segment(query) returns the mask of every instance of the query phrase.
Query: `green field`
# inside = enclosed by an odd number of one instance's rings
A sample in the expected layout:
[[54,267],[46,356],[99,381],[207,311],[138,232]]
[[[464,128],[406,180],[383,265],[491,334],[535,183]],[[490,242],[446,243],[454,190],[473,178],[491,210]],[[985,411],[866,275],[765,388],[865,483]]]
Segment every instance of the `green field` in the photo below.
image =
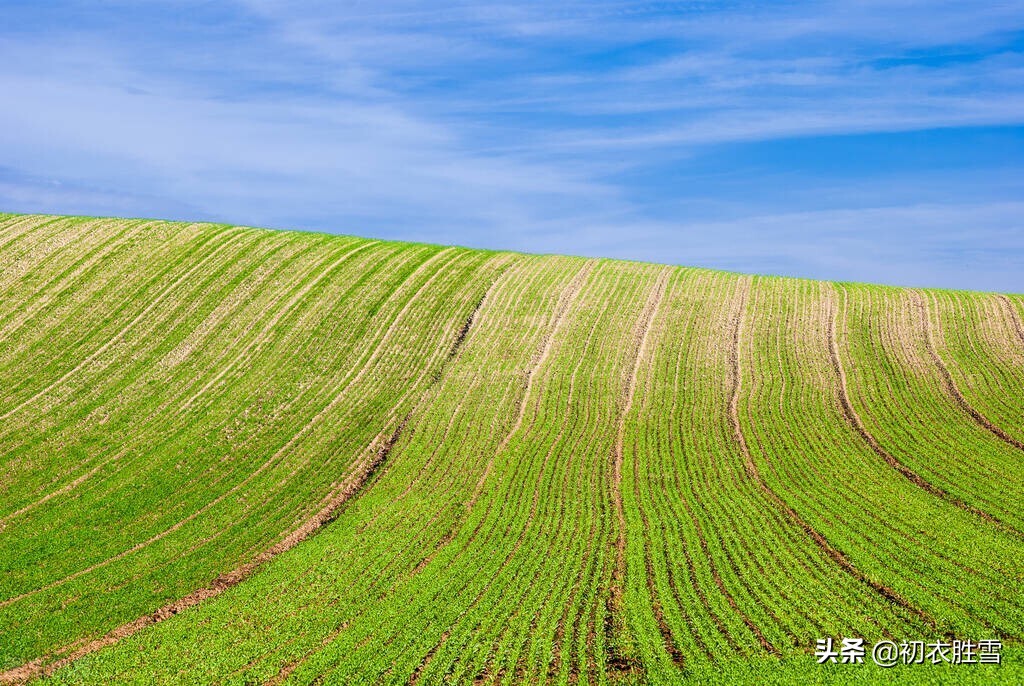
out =
[[[1024,298],[1020,296],[833,283],[598,259],[517,254],[218,225],[0,214],[0,683],[441,684],[1024,683]],[[873,665],[869,646],[880,641],[1002,640],[1001,664]],[[816,640],[864,637],[866,664],[816,664]]]

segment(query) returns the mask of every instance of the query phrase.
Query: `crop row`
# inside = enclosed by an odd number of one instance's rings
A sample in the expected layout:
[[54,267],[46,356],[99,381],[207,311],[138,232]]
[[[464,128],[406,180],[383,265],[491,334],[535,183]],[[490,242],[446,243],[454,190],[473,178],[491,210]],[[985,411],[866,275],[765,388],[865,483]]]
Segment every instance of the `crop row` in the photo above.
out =
[[[840,330],[845,334],[838,344],[849,382],[850,401],[870,434],[898,460],[929,483],[976,510],[1003,521],[1020,532],[1024,530],[1024,520],[1012,494],[1024,486],[1021,450],[1004,441],[973,419],[960,405],[943,380],[945,364],[929,342],[938,338],[931,330],[928,301],[906,291],[860,287],[841,294],[843,314]],[[974,359],[984,365],[983,356],[975,354]]]
[[[40,374],[53,395],[73,394],[76,403],[50,403],[41,395],[16,402],[5,426],[4,459],[7,493],[1,543],[4,569],[0,613],[6,635],[20,637],[4,644],[6,661],[24,659],[103,631],[151,610],[245,560],[294,528],[363,466],[436,367],[498,265],[487,253],[377,244],[341,261],[356,243],[350,239],[314,238],[323,248],[273,251],[276,241],[256,242],[186,281],[179,278],[209,255],[180,256],[162,284],[149,287],[150,303],[163,294],[165,305],[148,311],[102,291],[84,307],[112,309],[104,340],[94,341],[90,364],[79,366],[71,355],[57,356]],[[183,406],[223,368],[223,359],[248,346],[250,355],[208,399]],[[294,274],[312,282],[327,263],[335,268],[302,298],[275,301],[275,294],[297,288]],[[206,339],[188,341],[213,316],[232,324],[212,327]],[[264,315],[276,305],[290,310],[278,319]],[[53,608],[61,608],[66,621],[52,622]],[[266,267],[276,256],[281,260],[269,277]],[[174,354],[183,343],[193,348],[186,356]],[[231,301],[232,312],[216,311],[220,304]],[[231,299],[239,290],[252,295]],[[303,258],[315,264],[303,270]]]
[[51,678],[68,684],[144,679],[169,683],[660,683],[692,678],[701,683],[777,668],[797,682],[818,677],[801,666],[819,637],[1001,637],[1011,644],[1024,636],[1024,523],[1018,502],[1024,309],[1019,298],[754,277],[604,260],[529,256],[220,226],[0,215],[0,222],[0,550],[0,667],[38,660],[23,676],[65,663]]
[[830,322],[839,297],[830,284],[767,279],[764,288],[753,289],[747,317],[748,332],[741,349],[752,391],[742,398],[739,414],[751,448],[766,483],[817,532],[846,556],[855,569],[882,588],[889,589],[922,613],[934,631],[967,634],[994,631],[1010,636],[1021,635],[1024,608],[1012,589],[1022,573],[1021,540],[940,499],[900,476],[868,446],[843,414],[838,378],[828,358]]

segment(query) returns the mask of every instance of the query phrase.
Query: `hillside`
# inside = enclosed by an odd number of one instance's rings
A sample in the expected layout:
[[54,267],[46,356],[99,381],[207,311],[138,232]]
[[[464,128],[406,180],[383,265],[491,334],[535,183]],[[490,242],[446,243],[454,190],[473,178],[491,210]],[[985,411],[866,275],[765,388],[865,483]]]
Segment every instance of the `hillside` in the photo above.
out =
[[[621,261],[517,254],[226,226],[155,221],[0,215],[0,665],[5,683],[47,677],[59,683],[706,683],[918,682],[1024,682],[1024,499],[1024,297],[749,276]],[[1003,639],[1002,665],[817,665],[815,640],[843,636],[899,640]]]

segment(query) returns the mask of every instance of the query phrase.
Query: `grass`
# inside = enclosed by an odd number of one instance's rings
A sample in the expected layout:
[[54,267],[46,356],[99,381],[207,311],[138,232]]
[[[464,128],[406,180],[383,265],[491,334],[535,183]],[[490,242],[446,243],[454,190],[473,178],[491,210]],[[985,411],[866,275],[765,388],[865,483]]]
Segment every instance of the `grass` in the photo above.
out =
[[[827,283],[604,260],[516,254],[213,225],[2,214],[0,224],[0,667],[9,682],[43,678],[64,683],[983,683],[1024,681],[1019,641],[1024,634],[1024,515],[1018,495],[1024,482],[1024,302],[1016,296]],[[1002,665],[819,666],[813,656],[815,641],[829,635],[878,639],[1001,638],[1006,646]]]

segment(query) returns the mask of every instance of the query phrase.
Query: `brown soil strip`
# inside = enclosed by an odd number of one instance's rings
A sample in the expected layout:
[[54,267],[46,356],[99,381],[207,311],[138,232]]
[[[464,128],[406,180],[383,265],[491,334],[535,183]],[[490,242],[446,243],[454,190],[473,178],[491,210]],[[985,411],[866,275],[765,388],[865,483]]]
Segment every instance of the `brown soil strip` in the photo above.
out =
[[[98,569],[105,567],[147,547],[173,533],[192,521],[244,487],[250,482],[273,465],[275,461],[293,446],[321,420],[344,397],[351,386],[361,379],[395,331],[412,303],[430,284],[439,272],[433,275],[412,295],[384,333],[365,365],[359,369],[352,381],[348,381],[355,369],[354,368],[335,386],[334,391],[340,389],[331,401],[303,426],[292,438],[265,461],[238,483],[167,529],[114,556],[44,586],[0,602],[0,608],[4,607],[44,591],[57,587]],[[421,265],[412,275],[415,276],[441,255],[452,250],[447,249],[437,253]]]
[[[487,297],[494,282],[492,282],[491,286],[478,301],[470,314],[459,331],[447,355],[445,364],[455,358],[458,353],[475,321],[475,320]],[[440,372],[435,379],[440,379]]]
[[[455,339],[440,367],[433,375],[424,391],[423,398],[405,418],[402,423],[400,428],[405,427],[412,415],[416,413],[420,405],[427,396],[430,389],[440,382],[447,368],[457,357],[478,317],[480,311],[504,272],[510,267],[506,263],[500,270],[476,304],[457,334]],[[300,658],[284,665],[276,676],[267,682],[268,686],[282,683],[296,669],[306,661],[316,651],[311,651]],[[347,625],[347,623],[332,631],[321,643],[321,647],[326,646],[336,638]],[[414,676],[421,672],[432,657],[441,644],[439,643],[433,648],[425,659],[417,668]],[[441,642],[447,638],[446,631]],[[395,445],[392,440],[391,446]]]
[[748,475],[774,504],[807,534],[818,547],[852,577],[868,586],[888,601],[919,618],[933,628],[937,628],[937,621],[923,610],[917,607],[893,589],[880,582],[870,578],[852,564],[846,556],[832,545],[777,494],[762,478],[746,442],[738,414],[738,404],[741,391],[742,379],[740,359],[740,345],[742,337],[742,325],[752,280],[748,277],[742,281],[742,293],[734,316],[732,342],[730,354],[732,385],[729,407],[729,416],[735,439],[740,447]]
[[[218,577],[211,584],[167,605],[153,613],[116,628],[104,636],[77,647],[67,649],[63,657],[50,656],[38,659],[16,668],[0,673],[0,684],[19,684],[40,676],[48,675],[60,668],[88,654],[126,638],[151,625],[163,621],[187,608],[219,595],[225,590],[239,584],[269,560],[290,549],[335,519],[341,511],[343,505],[360,491],[376,474],[384,463],[409,419],[408,414],[398,426],[395,432],[360,473],[329,495],[324,506],[314,515],[277,544],[259,554],[254,560]],[[188,521],[183,520],[169,530],[113,558],[68,577],[66,581],[120,558],[166,535]],[[432,281],[433,276],[411,297],[384,334],[375,353],[391,335],[412,301]],[[0,606],[12,603],[24,597],[53,586],[47,587],[4,601]],[[415,274],[448,250],[438,253],[418,268]],[[189,518],[193,518],[210,507],[212,503]]]
[[127,638],[152,625],[162,622],[187,609],[219,595],[242,582],[270,560],[294,547],[337,518],[345,504],[360,492],[384,464],[406,425],[407,417],[399,425],[362,472],[336,491],[324,507],[278,543],[257,555],[252,561],[219,576],[210,584],[147,615],[113,629],[105,635],[72,650],[58,659],[41,658],[0,674],[0,684],[23,684],[34,678],[45,676],[89,654]]
[[651,325],[664,296],[671,269],[667,268],[662,271],[654,285],[634,330],[635,353],[630,372],[619,399],[616,436],[612,454],[612,471],[611,490],[617,525],[615,544],[615,562],[612,573],[605,628],[608,639],[607,646],[609,652],[608,665],[611,670],[632,672],[639,668],[634,657],[621,655],[615,634],[621,634],[624,628],[622,614],[626,567],[626,520],[621,488],[625,426],[626,419],[633,403],[639,367],[646,351]]
[[928,352],[939,371],[947,391],[964,412],[970,415],[978,424],[1008,444],[1024,452],[1024,443],[1008,434],[1002,429],[991,422],[967,401],[956,384],[948,368],[935,348],[932,336],[931,327],[927,304],[920,293],[914,292],[915,306],[920,309],[922,323],[925,333],[925,341]]
[[997,297],[1005,307],[1013,327],[1022,343],[1024,343],[1024,325],[1022,323],[1017,310],[1012,302],[1004,295],[998,295]]
[[904,464],[882,447],[875,437],[869,432],[851,402],[848,392],[846,374],[839,355],[836,330],[838,314],[838,308],[830,301],[830,315],[827,322],[830,359],[839,381],[839,393],[841,408],[846,419],[871,449],[889,465],[907,479],[927,492],[959,508],[1020,536],[1024,534],[1004,523],[996,517],[969,504],[928,481]]
[[291,662],[282,667],[279,673],[266,682],[266,686],[277,686],[285,681],[304,661],[300,659],[299,661]]
[[477,319],[484,305],[490,297],[493,290],[510,265],[506,263],[502,265],[500,269],[476,304],[457,334],[438,372],[434,375],[428,388],[438,383],[443,376],[446,369],[457,357]]

